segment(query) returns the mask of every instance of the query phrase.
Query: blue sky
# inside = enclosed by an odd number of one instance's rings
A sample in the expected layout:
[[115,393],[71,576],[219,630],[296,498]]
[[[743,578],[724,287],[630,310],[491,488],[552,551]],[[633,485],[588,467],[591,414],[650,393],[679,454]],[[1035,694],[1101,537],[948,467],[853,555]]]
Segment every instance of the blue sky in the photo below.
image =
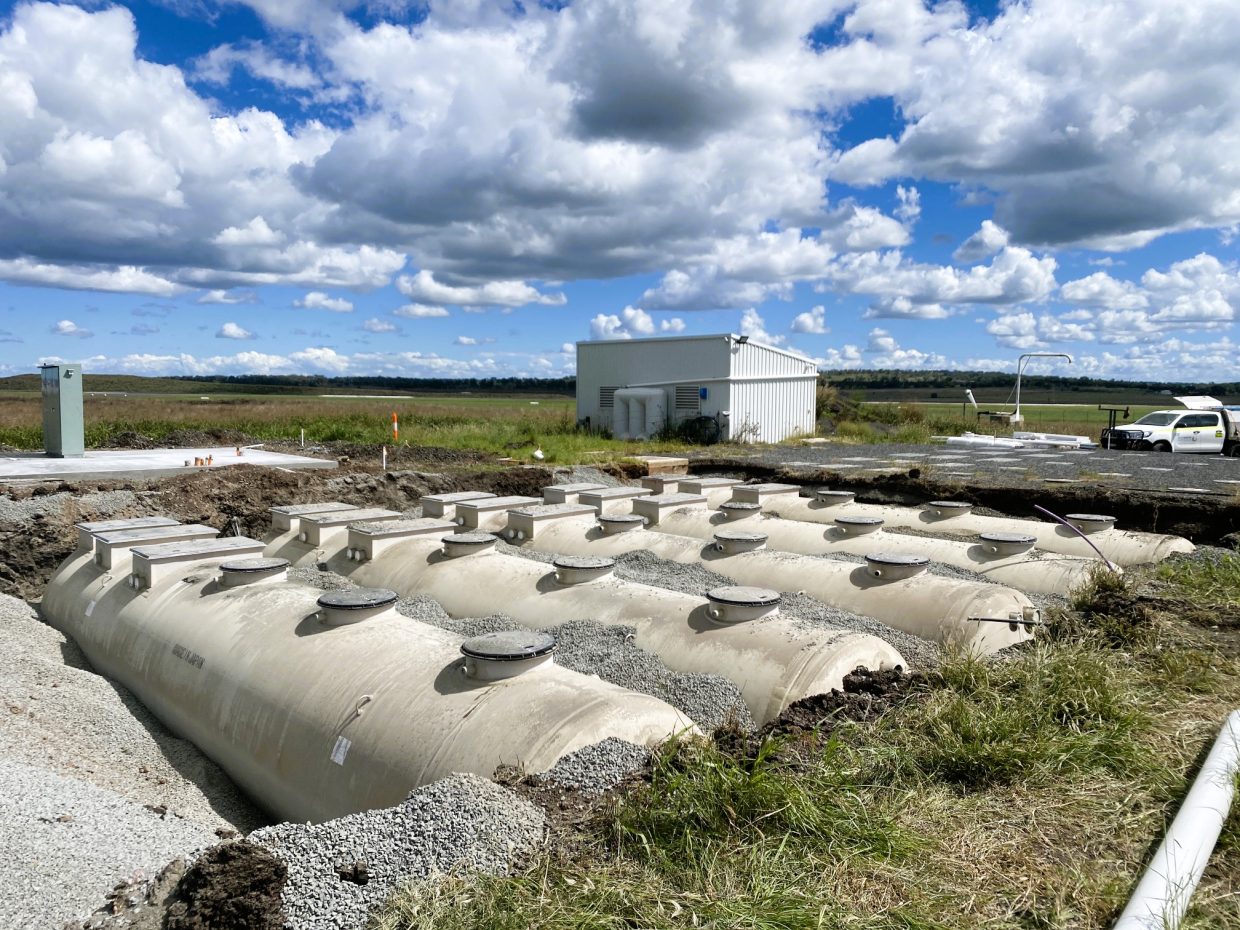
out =
[[84,359],[88,370],[151,374],[294,373],[474,376],[572,374],[576,339],[731,331],[795,349],[832,368],[1011,368],[1021,351],[1071,352],[1071,373],[1125,378],[1236,379],[1240,274],[1240,7],[1233,0],[923,4],[919,0],[551,3],[310,0],[167,0],[163,2],[0,5],[0,374],[29,371],[43,358]]

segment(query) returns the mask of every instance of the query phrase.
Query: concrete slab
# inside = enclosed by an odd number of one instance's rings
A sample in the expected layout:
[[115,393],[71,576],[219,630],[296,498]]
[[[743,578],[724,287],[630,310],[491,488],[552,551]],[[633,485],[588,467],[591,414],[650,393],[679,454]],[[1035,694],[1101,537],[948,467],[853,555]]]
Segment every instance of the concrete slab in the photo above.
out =
[[668,474],[685,475],[688,471],[688,459],[681,457],[648,455],[634,457],[645,464],[648,475],[661,475]]
[[[84,479],[139,477],[160,477],[244,464],[291,469],[328,469],[338,467],[335,461],[271,452],[256,448],[243,448],[240,457],[236,453],[236,447],[217,448],[92,451],[80,458],[50,458],[40,453],[23,454],[0,457],[0,483],[17,480]],[[195,467],[184,463],[210,457],[214,461],[211,466]]]

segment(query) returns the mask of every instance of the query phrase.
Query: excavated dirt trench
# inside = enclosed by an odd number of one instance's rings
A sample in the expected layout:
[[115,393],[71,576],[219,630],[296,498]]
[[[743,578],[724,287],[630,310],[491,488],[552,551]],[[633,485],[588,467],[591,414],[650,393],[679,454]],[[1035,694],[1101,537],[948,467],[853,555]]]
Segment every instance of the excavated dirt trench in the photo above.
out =
[[[30,600],[40,597],[48,579],[77,543],[73,525],[84,520],[157,515],[221,528],[226,533],[262,537],[269,525],[268,507],[287,502],[305,503],[329,500],[401,510],[413,507],[424,494],[476,489],[503,495],[539,495],[542,487],[554,481],[550,469],[539,467],[484,468],[471,461],[443,471],[391,470],[385,473],[371,465],[353,466],[347,462],[335,471],[290,471],[254,466],[235,466],[162,479],[117,481],[51,482],[8,489],[7,497],[14,502],[50,495],[64,495],[58,506],[30,515],[0,516],[0,592]],[[93,498],[106,498],[114,491],[132,491],[135,499],[127,506],[102,513],[94,506]]]

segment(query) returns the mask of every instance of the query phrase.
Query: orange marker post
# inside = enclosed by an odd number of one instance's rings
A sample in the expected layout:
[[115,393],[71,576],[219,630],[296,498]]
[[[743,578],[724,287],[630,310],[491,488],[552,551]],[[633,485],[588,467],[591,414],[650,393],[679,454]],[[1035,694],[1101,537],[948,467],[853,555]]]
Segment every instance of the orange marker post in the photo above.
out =
[[395,445],[399,440],[399,426],[397,413],[394,411],[391,415],[392,432],[393,442]]

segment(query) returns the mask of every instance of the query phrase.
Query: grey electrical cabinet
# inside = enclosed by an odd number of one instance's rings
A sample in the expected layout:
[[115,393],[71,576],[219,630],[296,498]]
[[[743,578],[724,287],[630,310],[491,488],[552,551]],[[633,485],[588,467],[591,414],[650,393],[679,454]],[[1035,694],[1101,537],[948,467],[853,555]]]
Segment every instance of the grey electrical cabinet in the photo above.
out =
[[80,363],[55,363],[40,366],[42,388],[44,449],[48,456],[62,458],[84,456],[84,425],[82,371]]

